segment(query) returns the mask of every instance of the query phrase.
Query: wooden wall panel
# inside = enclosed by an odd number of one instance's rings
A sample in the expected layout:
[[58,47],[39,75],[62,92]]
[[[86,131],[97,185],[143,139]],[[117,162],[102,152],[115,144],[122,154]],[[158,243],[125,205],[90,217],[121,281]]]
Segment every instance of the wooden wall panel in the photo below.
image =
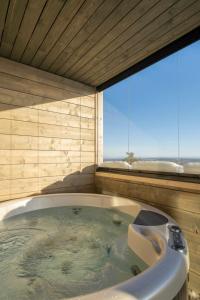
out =
[[132,176],[117,174],[97,172],[95,178],[96,188],[97,192],[102,193],[123,196],[152,205],[164,211],[173,217],[180,225],[183,230],[188,242],[190,253],[190,259],[191,263],[190,270],[190,275],[189,288],[200,295],[200,259],[199,261],[200,253],[200,195],[199,184],[192,183],[178,182],[178,181],[173,184],[172,180],[165,180],[148,178],[142,177]]
[[94,183],[96,140],[95,132],[96,122],[96,97],[95,90],[88,86],[20,64],[4,59],[0,58],[0,97],[0,201],[22,197],[34,194],[44,193],[63,192],[67,191],[74,192],[94,191]]

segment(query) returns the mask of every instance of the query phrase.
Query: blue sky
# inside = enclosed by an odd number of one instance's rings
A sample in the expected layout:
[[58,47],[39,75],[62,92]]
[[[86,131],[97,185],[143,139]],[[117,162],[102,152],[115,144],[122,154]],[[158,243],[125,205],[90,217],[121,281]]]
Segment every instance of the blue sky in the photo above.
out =
[[190,157],[195,158],[200,157],[200,51],[200,40],[132,76],[111,87],[104,91],[104,158],[115,158],[124,157],[128,149],[128,139],[129,141],[129,150],[135,153],[139,157]]

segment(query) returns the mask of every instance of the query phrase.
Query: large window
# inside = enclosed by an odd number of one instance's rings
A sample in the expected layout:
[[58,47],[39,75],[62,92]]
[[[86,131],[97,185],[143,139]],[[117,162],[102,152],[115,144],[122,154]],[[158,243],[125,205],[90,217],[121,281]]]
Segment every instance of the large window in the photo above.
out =
[[117,167],[123,167],[138,170],[162,171],[184,173],[193,173],[200,174],[200,43],[199,41],[158,62],[113,86],[104,91],[104,166]]

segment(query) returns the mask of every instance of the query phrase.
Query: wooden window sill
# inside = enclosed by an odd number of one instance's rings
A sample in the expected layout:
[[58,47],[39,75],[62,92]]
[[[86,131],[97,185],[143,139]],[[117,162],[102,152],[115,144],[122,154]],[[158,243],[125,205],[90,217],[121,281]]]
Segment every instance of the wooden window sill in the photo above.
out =
[[171,189],[186,191],[196,193],[200,193],[200,184],[195,182],[189,182],[178,180],[168,179],[162,178],[156,178],[141,176],[126,174],[114,173],[114,171],[110,172],[111,171],[97,171],[96,173],[96,177],[100,177],[110,179],[121,181],[130,182],[145,185],[160,187]]

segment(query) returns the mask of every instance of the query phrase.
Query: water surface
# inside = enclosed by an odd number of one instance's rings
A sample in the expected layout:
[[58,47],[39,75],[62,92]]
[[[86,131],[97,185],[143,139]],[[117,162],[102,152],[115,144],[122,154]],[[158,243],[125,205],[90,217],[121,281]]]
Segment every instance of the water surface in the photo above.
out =
[[147,267],[127,246],[127,234],[128,226],[132,221],[132,217],[120,212],[109,209],[96,208],[92,207],[62,207],[60,208],[52,208],[35,211],[9,218],[0,224],[0,299],[30,300],[34,299],[41,300],[54,300],[72,297],[97,291],[128,279]]

